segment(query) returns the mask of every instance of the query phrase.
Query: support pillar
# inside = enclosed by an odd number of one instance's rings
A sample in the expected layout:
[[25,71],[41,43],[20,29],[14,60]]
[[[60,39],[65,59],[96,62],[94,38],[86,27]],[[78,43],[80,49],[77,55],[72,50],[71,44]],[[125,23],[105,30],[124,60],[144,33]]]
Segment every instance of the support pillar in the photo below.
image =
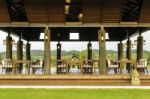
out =
[[60,42],[58,42],[57,47],[57,60],[61,60],[61,46]]
[[[138,60],[143,58],[143,36],[142,38],[141,33],[140,31],[139,36],[137,40],[137,62]],[[137,70],[137,68],[134,68],[134,69],[131,76],[132,76],[131,80],[131,84],[135,86],[136,85],[137,86],[138,84],[138,87],[141,83],[140,80],[140,76]]]
[[51,35],[50,31],[48,27],[49,26],[47,26],[44,31],[45,35],[44,33],[44,74],[46,75],[50,74],[50,64],[51,66],[50,59],[50,54],[51,56],[50,49],[50,43],[51,39],[50,41]]
[[[21,41],[21,36],[19,40],[17,43],[17,60],[22,60],[23,58],[23,41]],[[20,74],[23,68],[22,64],[20,64],[19,67],[19,72]]]
[[[10,33],[8,33],[8,36],[6,38],[6,59],[11,59],[12,61],[12,36],[11,38]],[[12,70],[7,68],[6,71],[6,73],[11,71]]]
[[138,60],[143,58],[143,37],[141,36],[141,32],[137,40],[137,62]]
[[[118,60],[122,60],[123,58],[123,44],[121,40],[119,44],[118,42]],[[120,73],[122,73],[122,65],[120,64],[119,63],[119,67],[121,67],[120,69]],[[116,68],[115,73],[117,73],[117,69]]]
[[123,44],[121,40],[119,44],[118,42],[118,60],[124,59],[123,58]]
[[23,58],[23,41],[19,40],[17,43],[17,60],[22,60]]
[[31,50],[30,52],[31,44],[28,42],[30,41],[27,41],[26,48],[26,60],[31,60]]
[[[129,37],[128,36],[127,47],[126,58],[129,60],[131,60],[131,41]],[[131,64],[127,64],[126,68],[128,72],[129,74],[131,69]]]
[[87,46],[88,52],[87,51],[88,56],[88,60],[92,60],[92,45],[90,41],[89,42]]
[[12,61],[12,38],[8,32],[8,36],[6,38],[6,59],[11,59]]
[[102,26],[101,30],[98,31],[98,35],[99,45],[99,73],[102,74],[106,74],[107,69],[106,68],[106,51],[105,38],[105,31],[103,27]]

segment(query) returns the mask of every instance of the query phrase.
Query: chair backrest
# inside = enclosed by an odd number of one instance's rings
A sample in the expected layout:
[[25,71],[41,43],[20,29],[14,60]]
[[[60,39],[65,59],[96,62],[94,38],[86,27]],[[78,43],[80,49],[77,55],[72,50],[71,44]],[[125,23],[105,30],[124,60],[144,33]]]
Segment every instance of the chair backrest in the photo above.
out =
[[67,63],[66,62],[65,60],[57,60],[57,67],[61,67],[59,66],[64,67],[65,67]]
[[59,65],[63,64],[63,61],[61,60],[57,60],[57,65]]
[[111,67],[111,60],[109,59],[107,59],[107,66],[110,67]]
[[147,59],[140,59],[138,62],[138,66],[143,67],[147,67]]
[[3,59],[2,62],[2,67],[12,67],[12,60],[10,59]]
[[113,60],[107,59],[106,64],[107,62],[107,67],[110,68],[108,67],[113,68],[117,68],[119,66],[118,63],[114,62]]
[[32,65],[33,68],[43,68],[44,66],[44,60],[43,59],[39,59],[39,60],[34,61]]
[[84,60],[83,63],[86,64],[93,64],[93,61],[91,60]]
[[41,59],[39,61],[39,66],[42,67],[43,67],[44,63],[44,61],[45,60]]
[[83,63],[84,66],[91,66],[89,67],[93,66],[93,60],[84,60]]
[[93,60],[93,65],[98,66],[99,64],[99,60]]

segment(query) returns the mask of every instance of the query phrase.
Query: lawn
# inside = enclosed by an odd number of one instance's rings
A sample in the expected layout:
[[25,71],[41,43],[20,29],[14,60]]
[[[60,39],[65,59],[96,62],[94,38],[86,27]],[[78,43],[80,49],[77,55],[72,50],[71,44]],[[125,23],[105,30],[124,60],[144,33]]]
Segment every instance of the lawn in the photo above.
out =
[[0,99],[150,99],[150,90],[146,89],[0,89]]

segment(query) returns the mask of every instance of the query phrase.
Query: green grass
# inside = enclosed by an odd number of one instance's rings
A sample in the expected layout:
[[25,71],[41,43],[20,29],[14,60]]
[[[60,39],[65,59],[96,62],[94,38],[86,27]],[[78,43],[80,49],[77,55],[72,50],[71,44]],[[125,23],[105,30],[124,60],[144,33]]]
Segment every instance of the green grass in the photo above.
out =
[[0,99],[150,99],[150,90],[146,89],[0,89]]

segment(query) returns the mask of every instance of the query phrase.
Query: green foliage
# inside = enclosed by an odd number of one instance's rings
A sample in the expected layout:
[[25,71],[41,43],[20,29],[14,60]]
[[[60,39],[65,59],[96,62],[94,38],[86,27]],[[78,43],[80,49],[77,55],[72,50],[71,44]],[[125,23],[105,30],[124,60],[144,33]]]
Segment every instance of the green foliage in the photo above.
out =
[[82,52],[83,51],[77,53],[77,57],[81,60],[83,60],[87,59],[87,52],[84,51]]
[[[61,52],[62,56],[62,59],[67,60],[71,59],[73,54],[76,54],[79,59],[82,60],[87,59],[87,50],[79,51],[71,50],[73,51],[63,51]],[[42,59],[44,58],[44,51],[42,50],[32,50],[31,53],[32,55],[31,56],[33,60]],[[112,59],[118,59],[118,54],[117,56],[118,52],[117,51],[109,50],[107,50],[106,53],[106,58],[109,59],[107,58]],[[56,57],[57,53],[56,50],[52,50],[54,51],[51,51],[51,60],[52,66],[56,66]],[[144,51],[143,55],[143,59],[144,58],[148,59],[148,65],[150,65],[150,52],[148,51]],[[95,49],[92,50],[93,59],[99,59],[99,50]],[[3,52],[1,53],[0,54],[0,60],[4,58],[5,58],[6,54],[7,53]],[[132,53],[132,59],[136,59],[136,50],[133,50]],[[13,59],[16,59],[16,51],[13,51]],[[124,58],[126,58],[126,53],[124,50]],[[25,52],[23,53],[24,55],[25,57]]]

